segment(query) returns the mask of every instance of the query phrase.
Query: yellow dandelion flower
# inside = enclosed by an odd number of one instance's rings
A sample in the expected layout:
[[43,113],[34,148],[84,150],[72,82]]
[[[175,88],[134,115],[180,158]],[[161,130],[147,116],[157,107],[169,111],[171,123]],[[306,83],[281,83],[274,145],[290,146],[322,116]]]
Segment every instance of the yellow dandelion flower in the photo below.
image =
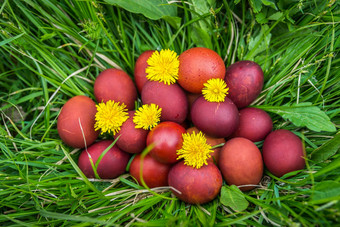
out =
[[148,65],[149,65],[146,69],[147,79],[151,80],[152,81],[158,81],[168,85],[176,83],[177,78],[178,80],[179,62],[178,58],[177,53],[168,49],[167,50],[155,51],[147,61]]
[[225,98],[228,93],[229,88],[227,86],[224,80],[223,80],[219,78],[212,78],[214,79],[210,79],[204,84],[204,88],[202,89],[202,93],[205,99],[210,102],[224,102]]
[[211,157],[210,153],[212,153],[213,152],[212,147],[208,144],[207,143],[206,139],[201,131],[200,132],[196,134],[194,131],[191,135],[190,133],[186,133],[182,134],[183,140],[183,144],[181,149],[177,150],[178,159],[184,158],[184,164],[191,166],[198,169],[202,167],[203,165],[207,165],[207,159]]
[[97,112],[95,116],[95,129],[96,131],[100,129],[102,134],[106,132],[110,133],[112,131],[114,136],[117,132],[119,132],[122,125],[129,117],[127,112],[126,105],[122,103],[116,102],[110,100],[105,103],[100,103],[96,105],[97,109]]
[[157,125],[160,121],[161,111],[162,110],[158,105],[151,103],[153,104],[145,104],[138,108],[140,109],[136,110],[135,115],[133,119],[133,121],[135,124],[136,125],[135,128],[142,128],[146,130],[150,130]]

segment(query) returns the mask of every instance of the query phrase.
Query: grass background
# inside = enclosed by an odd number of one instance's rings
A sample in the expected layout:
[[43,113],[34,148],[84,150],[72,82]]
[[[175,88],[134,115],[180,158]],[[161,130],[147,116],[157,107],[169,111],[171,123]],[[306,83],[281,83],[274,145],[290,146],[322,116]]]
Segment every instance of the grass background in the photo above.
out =
[[[0,121],[0,225],[28,226],[35,225],[68,225],[89,226],[98,225],[189,226],[264,225],[315,226],[333,226],[340,221],[340,157],[338,152],[340,144],[339,127],[340,67],[338,54],[340,47],[340,9],[338,1],[286,1],[252,0],[218,1],[210,0],[172,1],[171,5],[159,5],[160,1],[152,0],[139,6],[139,1],[108,1],[4,0],[0,6],[0,87]],[[61,107],[70,98],[76,95],[86,95],[93,98],[93,81],[103,69],[111,67],[121,68],[132,76],[136,59],[144,50],[169,48],[179,53],[194,46],[204,46],[213,49],[224,59],[227,66],[238,60],[255,60],[264,70],[265,82],[263,92],[253,104],[270,112],[275,129],[283,128],[291,130],[303,139],[307,154],[306,169],[292,176],[276,177],[266,171],[259,188],[242,194],[234,188],[225,185],[228,195],[220,196],[210,203],[199,206],[186,204],[174,198],[166,187],[154,190],[171,199],[164,199],[139,186],[127,174],[113,180],[89,180],[81,173],[76,164],[80,151],[66,146],[59,138],[56,128],[56,121]],[[236,207],[226,204],[226,199],[236,202]],[[308,107],[295,108],[302,103]],[[289,113],[282,117],[282,109]],[[311,130],[311,124],[317,125]],[[322,115],[321,120],[315,118]],[[241,210],[240,204],[245,205]]]

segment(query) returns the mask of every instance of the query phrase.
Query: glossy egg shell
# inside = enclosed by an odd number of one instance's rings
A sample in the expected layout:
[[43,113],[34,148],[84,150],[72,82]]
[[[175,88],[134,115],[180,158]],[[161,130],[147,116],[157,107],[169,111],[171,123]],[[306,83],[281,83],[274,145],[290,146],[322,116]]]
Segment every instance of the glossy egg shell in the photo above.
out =
[[254,142],[258,142],[264,140],[265,138],[272,130],[273,125],[272,120],[268,113],[267,113],[263,110],[256,108],[252,107],[248,107],[248,108],[241,109],[239,112],[240,120],[239,126],[235,133],[234,133],[233,137],[243,137],[248,139]]
[[[204,134],[205,137],[207,141],[207,145],[208,144],[213,147],[213,146],[225,143],[227,141],[223,138],[215,138]],[[218,147],[212,150],[215,152],[210,153],[211,157],[206,161],[211,161],[215,163],[218,163],[221,149],[223,147]],[[186,130],[186,132],[191,134],[192,132],[199,133],[200,131],[195,127],[191,127]]]
[[151,188],[164,186],[168,186],[168,174],[170,170],[171,166],[171,165],[161,163],[152,158],[150,155],[146,155],[143,160],[143,163],[141,158],[141,154],[137,154],[134,158],[131,163],[129,171],[132,176],[137,180],[140,185],[142,185],[140,175],[140,168],[142,163],[143,165],[143,170],[142,168],[143,174],[143,179],[146,185]]
[[94,86],[94,94],[98,103],[103,102],[107,102],[108,100],[112,100],[116,102],[125,103],[127,110],[134,110],[135,106],[135,102],[137,99],[137,90],[132,80],[128,74],[120,69],[115,69],[111,68],[103,71],[98,75],[95,81]]
[[143,87],[146,82],[148,81],[146,75],[147,75],[145,71],[148,66],[147,60],[149,59],[154,52],[154,50],[147,50],[140,55],[136,61],[135,65],[134,74],[134,78],[136,86],[140,94],[141,92]]
[[237,108],[230,99],[226,98],[224,102],[219,103],[215,102],[209,102],[205,100],[203,96],[200,96],[193,104],[191,110],[191,119],[194,125],[200,130],[206,134],[213,137],[219,138],[223,138],[232,135],[237,128],[239,124],[239,113]]
[[[100,162],[97,169],[98,176],[102,179],[112,179],[117,177],[124,173],[128,162],[130,158],[129,154],[122,151],[115,145],[103,156]],[[90,160],[89,156],[91,157],[94,165],[100,156],[113,142],[113,140],[104,140],[93,144],[85,150],[83,150],[78,160],[78,165],[84,174],[89,178],[94,178],[95,176]]]
[[[244,138],[238,137],[239,138],[234,138],[226,142],[222,149],[220,153],[219,166],[222,173],[223,177],[229,185],[234,185],[238,186],[247,185],[258,185],[261,180],[263,173],[263,162],[261,152],[253,142],[249,140]],[[256,186],[247,186],[239,188],[243,191],[252,190]]]
[[141,128],[135,128],[135,123],[134,125],[133,119],[135,111],[128,111],[129,118],[123,123],[120,130],[114,137],[114,139],[118,138],[117,143],[116,143],[119,148],[124,151],[130,153],[139,153],[143,151],[143,150],[146,146],[146,139],[149,131]]
[[162,122],[152,129],[149,133],[147,137],[147,146],[153,144],[154,146],[149,154],[156,160],[163,163],[172,164],[177,162],[177,150],[181,149],[183,142],[182,134],[186,132],[185,128],[177,123],[168,121]]
[[187,203],[194,204],[203,204],[211,201],[218,196],[223,182],[221,174],[217,166],[211,163],[202,167],[198,169],[185,165],[183,160],[172,167],[169,173],[168,180],[169,185],[177,190],[171,190],[179,199]]
[[249,105],[257,98],[261,91],[263,87],[264,79],[263,72],[260,66],[256,63],[252,61],[239,61],[227,67],[225,79],[226,83],[229,88],[228,98],[230,98],[238,108],[242,108]]
[[91,145],[97,138],[99,134],[99,131],[95,131],[94,127],[95,123],[95,115],[97,111],[95,102],[88,97],[84,96],[75,96],[66,102],[62,108],[59,117],[58,115],[57,127],[58,133],[63,142],[72,147],[77,148],[85,148],[85,140],[87,146]]
[[183,123],[187,116],[188,110],[188,103],[185,92],[183,90],[178,84],[167,85],[161,82],[152,81],[148,81],[144,86],[142,92],[141,97],[143,104],[149,104],[153,103],[158,105],[162,109],[161,114],[161,121],[172,121],[180,124]]
[[299,137],[292,132],[288,130],[283,129],[279,129],[270,133],[264,141],[263,148],[263,157],[265,165],[270,172],[275,176],[280,177],[287,173],[294,171],[303,169],[305,166],[305,154],[304,150],[303,145]]
[[180,62],[178,76],[178,83],[187,91],[193,93],[201,93],[201,91],[208,79],[217,78],[224,79],[225,75],[225,67],[223,59],[214,51],[210,49],[203,47],[194,47],[183,52],[179,57]]

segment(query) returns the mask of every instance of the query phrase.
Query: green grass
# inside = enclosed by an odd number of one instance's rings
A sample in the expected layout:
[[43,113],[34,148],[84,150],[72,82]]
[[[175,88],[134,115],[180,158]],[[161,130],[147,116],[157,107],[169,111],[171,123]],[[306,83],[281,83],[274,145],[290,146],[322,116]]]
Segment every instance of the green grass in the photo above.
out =
[[[211,6],[206,5],[205,1],[175,2],[176,14],[173,18],[153,20],[141,14],[136,14],[102,1],[14,0],[4,0],[0,8],[0,104],[0,226],[64,225],[92,226],[96,225],[171,226],[204,226],[249,225],[253,226],[272,225],[333,226],[340,222],[340,176],[339,134],[336,134],[340,124],[340,57],[340,5],[335,1],[279,1],[274,5],[266,5],[253,1],[217,1]],[[61,142],[56,129],[56,121],[61,107],[71,97],[84,94],[93,98],[93,81],[104,68],[119,67],[132,76],[136,59],[144,50],[168,48],[180,53],[189,48],[200,45],[210,47],[220,54],[227,66],[238,60],[253,60],[260,64],[264,71],[265,83],[263,91],[253,105],[265,108],[309,102],[325,113],[336,128],[336,132],[314,131],[304,126],[298,126],[276,114],[270,113],[276,129],[283,128],[291,130],[303,139],[307,152],[306,168],[293,175],[277,178],[266,171],[259,187],[255,190],[240,194],[250,203],[245,210],[236,211],[220,202],[220,196],[210,203],[199,206],[186,204],[176,199],[168,200],[163,198],[172,196],[169,189],[158,189],[159,196],[141,187],[127,174],[111,181],[99,180],[88,180],[76,166],[80,150],[70,148]],[[175,17],[181,21],[177,25],[170,23]]]

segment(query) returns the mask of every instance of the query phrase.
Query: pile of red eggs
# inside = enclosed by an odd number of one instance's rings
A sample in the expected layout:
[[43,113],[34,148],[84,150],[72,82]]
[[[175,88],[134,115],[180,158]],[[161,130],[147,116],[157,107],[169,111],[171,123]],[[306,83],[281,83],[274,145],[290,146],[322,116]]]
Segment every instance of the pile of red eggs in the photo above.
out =
[[[124,71],[117,69],[107,69],[99,74],[94,83],[94,94],[98,103],[113,101],[117,103],[124,103],[127,110],[126,119],[113,135],[107,133],[105,140],[98,140],[100,132],[95,126],[98,107],[94,101],[86,96],[75,96],[65,103],[58,118],[58,132],[62,140],[68,145],[75,148],[85,148],[79,156],[78,166],[88,178],[96,177],[108,179],[118,177],[126,171],[127,165],[131,161],[128,171],[139,184],[143,182],[149,187],[171,186],[173,193],[183,201],[194,204],[201,204],[211,201],[219,194],[224,179],[227,184],[239,186],[241,190],[246,191],[257,187],[262,179],[264,166],[275,176],[280,177],[292,171],[303,169],[305,165],[303,144],[300,139],[292,132],[282,129],[272,131],[273,125],[270,115],[258,108],[248,107],[258,96],[262,90],[264,81],[263,71],[257,63],[250,61],[239,61],[226,68],[222,59],[216,52],[207,48],[197,47],[184,51],[170,63],[161,57],[162,51],[147,51],[141,54],[135,64],[134,80]],[[137,128],[134,120],[136,104],[141,102],[144,106],[154,104],[161,109],[160,121],[156,126],[149,129]],[[226,96],[217,101],[204,95],[204,90],[211,79],[216,79],[210,85],[210,95],[221,90],[227,91]],[[165,79],[159,81],[151,80],[147,73],[174,74],[172,81]],[[151,72],[149,59],[156,53],[159,57],[159,67]],[[206,143],[210,150],[208,154],[196,154],[208,148],[195,144],[197,141]],[[254,143],[264,140],[262,152]],[[151,151],[144,157],[141,153],[147,146]],[[227,88],[219,86],[226,82]]]

